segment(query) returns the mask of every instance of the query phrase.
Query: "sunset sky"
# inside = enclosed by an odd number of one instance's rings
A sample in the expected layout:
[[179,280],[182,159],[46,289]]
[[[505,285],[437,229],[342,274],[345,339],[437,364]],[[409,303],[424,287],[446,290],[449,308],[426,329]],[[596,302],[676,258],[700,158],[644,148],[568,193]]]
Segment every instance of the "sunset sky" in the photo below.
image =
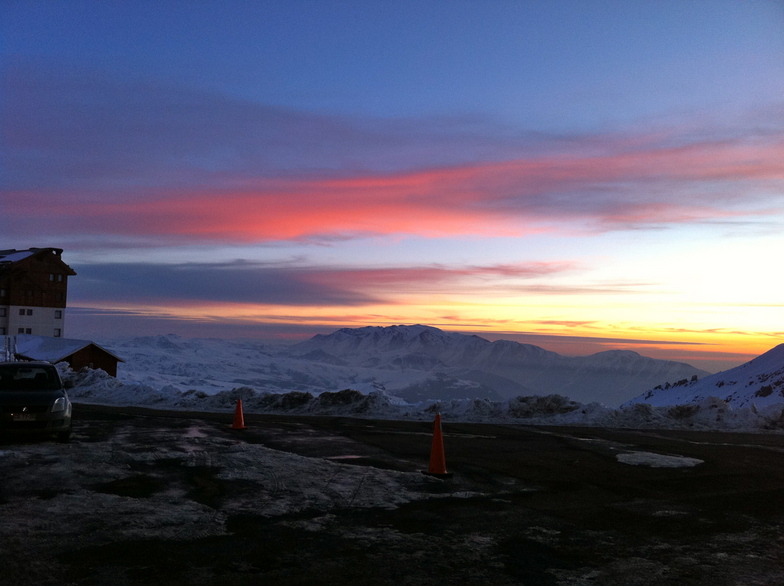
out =
[[784,341],[784,3],[777,1],[340,1],[5,1],[0,4],[0,249],[57,246],[78,275],[70,280],[67,336],[75,338],[157,333],[295,340],[345,327],[420,323],[456,331],[517,340],[573,356],[629,348],[649,356],[682,360],[712,371],[732,367]]

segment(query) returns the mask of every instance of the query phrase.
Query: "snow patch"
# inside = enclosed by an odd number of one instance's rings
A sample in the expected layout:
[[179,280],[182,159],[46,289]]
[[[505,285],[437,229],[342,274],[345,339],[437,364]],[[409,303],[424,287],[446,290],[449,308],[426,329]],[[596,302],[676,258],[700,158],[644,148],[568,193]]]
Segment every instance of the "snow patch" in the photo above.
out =
[[640,466],[647,466],[657,468],[676,468],[693,467],[703,463],[703,460],[681,456],[666,455],[648,452],[629,452],[616,455],[616,459],[620,462],[626,464]]

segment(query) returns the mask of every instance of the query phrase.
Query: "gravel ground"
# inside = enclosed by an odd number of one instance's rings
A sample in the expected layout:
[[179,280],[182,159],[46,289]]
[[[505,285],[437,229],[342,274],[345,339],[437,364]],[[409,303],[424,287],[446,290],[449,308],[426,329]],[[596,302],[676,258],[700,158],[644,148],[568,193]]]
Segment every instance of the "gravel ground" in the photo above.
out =
[[447,463],[454,476],[446,481],[420,474],[427,464],[432,426],[420,423],[336,418],[246,416],[247,430],[230,430],[231,416],[78,406],[72,442],[5,438],[0,446],[0,583],[6,584],[384,584],[721,585],[783,584],[784,576],[784,436],[538,427],[444,423]]

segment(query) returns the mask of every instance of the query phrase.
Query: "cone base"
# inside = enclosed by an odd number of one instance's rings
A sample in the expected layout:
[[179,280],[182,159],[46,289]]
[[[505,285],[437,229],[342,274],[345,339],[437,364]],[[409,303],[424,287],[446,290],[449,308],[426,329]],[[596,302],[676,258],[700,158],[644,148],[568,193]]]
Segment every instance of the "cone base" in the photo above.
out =
[[453,473],[438,473],[425,471],[421,471],[422,475],[426,475],[444,479],[453,477]]

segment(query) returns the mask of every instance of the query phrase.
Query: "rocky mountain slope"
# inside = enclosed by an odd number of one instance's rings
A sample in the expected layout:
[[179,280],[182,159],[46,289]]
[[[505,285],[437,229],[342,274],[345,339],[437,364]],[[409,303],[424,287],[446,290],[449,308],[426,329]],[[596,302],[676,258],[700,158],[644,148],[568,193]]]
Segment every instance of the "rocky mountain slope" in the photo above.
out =
[[658,406],[699,403],[709,397],[717,397],[724,400],[734,408],[739,408],[753,405],[760,408],[784,402],[784,344],[780,344],[762,355],[736,368],[714,374],[695,381],[679,379],[656,387],[629,401],[628,404],[643,403]]

